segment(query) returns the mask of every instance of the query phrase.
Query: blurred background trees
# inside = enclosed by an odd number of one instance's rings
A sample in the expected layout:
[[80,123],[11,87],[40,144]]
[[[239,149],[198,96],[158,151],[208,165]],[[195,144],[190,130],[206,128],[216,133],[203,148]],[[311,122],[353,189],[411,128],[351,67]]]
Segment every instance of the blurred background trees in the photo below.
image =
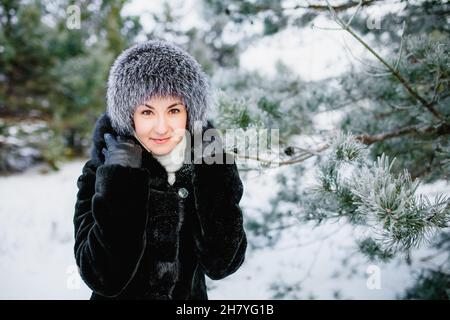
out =
[[[280,128],[281,153],[276,155],[284,169],[277,175],[277,183],[283,186],[273,197],[270,207],[261,212],[258,219],[247,218],[247,229],[252,233],[252,247],[274,246],[289,226],[305,223],[322,224],[332,220],[344,220],[348,223],[371,231],[369,236],[358,239],[356,246],[372,261],[387,261],[395,257],[403,257],[406,263],[410,263],[411,250],[427,243],[441,259],[437,267],[422,271],[416,285],[404,294],[406,298],[448,298],[450,273],[449,200],[445,195],[430,199],[417,194],[418,181],[429,183],[449,180],[450,154],[449,18],[450,4],[446,1],[397,1],[377,0],[349,1],[202,0],[196,1],[203,22],[188,28],[179,22],[182,17],[174,3],[164,1],[162,14],[145,15],[155,24],[151,31],[143,28],[142,17],[125,15],[124,9],[128,2],[123,0],[73,1],[42,1],[0,0],[0,173],[21,171],[34,164],[44,162],[56,170],[61,161],[88,155],[93,125],[97,117],[105,108],[105,93],[108,70],[114,58],[125,48],[136,42],[153,38],[163,38],[175,41],[198,59],[218,90],[216,107],[210,116],[218,128]],[[292,32],[308,30],[348,35],[346,48],[353,61],[341,74],[304,80],[293,70],[293,66],[278,62],[273,77],[240,66],[240,56],[256,43],[287,31]],[[76,5],[81,15],[81,28],[69,28],[67,24],[71,5]],[[284,297],[299,284],[274,284],[275,297]],[[259,161],[244,169],[263,173],[270,168],[270,162]],[[305,173],[317,172],[317,184],[312,187],[304,185]]]
[[[58,160],[83,154],[96,116],[104,106],[105,79],[112,60],[118,53],[132,43],[141,29],[138,19],[134,17],[121,17],[120,13],[125,1],[31,1],[8,0],[0,2],[0,114],[2,121],[1,126],[0,171],[20,170],[38,161],[44,161],[56,169]],[[71,13],[68,9],[71,4],[76,4],[79,8],[82,27],[70,29],[67,23],[68,17]],[[28,152],[23,152],[23,147],[27,148]]]

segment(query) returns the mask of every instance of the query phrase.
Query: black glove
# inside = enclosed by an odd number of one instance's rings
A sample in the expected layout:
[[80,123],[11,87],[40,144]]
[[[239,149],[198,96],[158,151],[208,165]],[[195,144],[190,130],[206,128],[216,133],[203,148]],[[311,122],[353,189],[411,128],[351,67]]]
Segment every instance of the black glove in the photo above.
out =
[[105,164],[117,164],[130,167],[137,168],[141,167],[142,157],[142,148],[133,141],[120,136],[117,137],[117,141],[110,133],[105,133],[104,137],[107,149],[103,148],[102,151],[105,157]]

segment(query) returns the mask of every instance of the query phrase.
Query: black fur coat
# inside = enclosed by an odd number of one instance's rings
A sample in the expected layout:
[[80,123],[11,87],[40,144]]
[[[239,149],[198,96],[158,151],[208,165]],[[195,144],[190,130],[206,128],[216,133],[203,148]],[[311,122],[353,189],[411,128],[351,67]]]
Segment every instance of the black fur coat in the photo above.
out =
[[93,291],[91,299],[204,299],[208,299],[205,283],[205,275],[214,280],[221,279],[235,272],[243,263],[247,246],[247,240],[243,225],[242,211],[239,205],[243,192],[243,186],[235,163],[225,164],[185,163],[176,173],[176,182],[171,186],[167,181],[167,173],[162,165],[148,152],[144,149],[141,169],[115,165],[104,165],[104,157],[101,151],[105,144],[102,136],[106,131],[116,136],[107,114],[102,114],[94,128],[92,157],[85,165],[77,182],[78,190],[74,217],[75,239],[74,253],[81,277]]

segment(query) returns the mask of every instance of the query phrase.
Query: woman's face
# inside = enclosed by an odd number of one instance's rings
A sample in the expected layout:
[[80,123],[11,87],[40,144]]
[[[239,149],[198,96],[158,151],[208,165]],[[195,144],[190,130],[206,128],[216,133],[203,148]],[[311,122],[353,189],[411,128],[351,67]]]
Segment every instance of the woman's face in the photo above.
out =
[[185,132],[187,121],[187,112],[186,108],[182,103],[182,99],[174,97],[169,97],[161,98],[153,97],[143,104],[138,106],[134,114],[134,122],[136,134],[139,139],[153,154],[160,155],[168,154],[181,140]]

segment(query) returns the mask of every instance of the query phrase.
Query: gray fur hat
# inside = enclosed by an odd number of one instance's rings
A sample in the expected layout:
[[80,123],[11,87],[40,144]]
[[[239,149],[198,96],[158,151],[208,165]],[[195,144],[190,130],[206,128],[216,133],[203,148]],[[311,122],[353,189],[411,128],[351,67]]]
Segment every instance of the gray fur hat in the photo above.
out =
[[193,133],[195,121],[200,121],[202,126],[207,125],[207,112],[211,103],[210,87],[208,78],[197,61],[183,49],[171,42],[163,40],[151,40],[134,46],[123,51],[117,58],[110,69],[107,92],[107,113],[111,120],[112,126],[119,135],[133,135],[134,131],[133,115],[137,107],[148,99],[154,97],[163,97],[169,95],[183,99],[183,102],[187,109],[188,117],[187,129]]

